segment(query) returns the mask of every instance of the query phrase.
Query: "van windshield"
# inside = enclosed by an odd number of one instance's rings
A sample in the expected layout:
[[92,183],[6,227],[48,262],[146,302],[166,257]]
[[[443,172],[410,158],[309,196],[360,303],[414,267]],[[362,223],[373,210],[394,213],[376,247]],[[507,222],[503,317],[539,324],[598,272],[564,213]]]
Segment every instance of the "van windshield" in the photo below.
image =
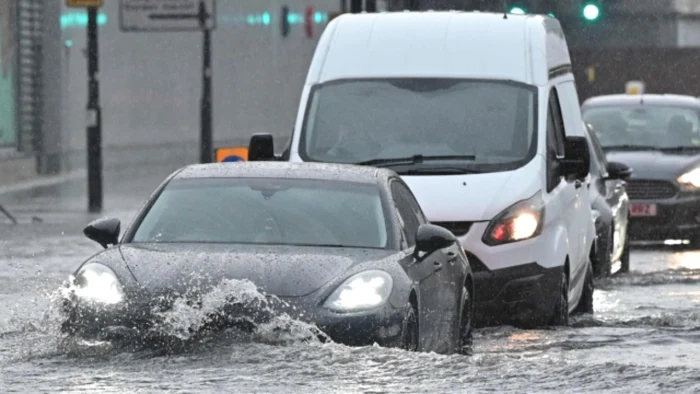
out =
[[403,78],[391,79],[341,80],[318,85],[312,91],[302,132],[299,154],[306,161],[345,163],[360,163],[385,159],[409,158],[418,155],[432,158],[423,162],[399,162],[393,169],[400,173],[414,170],[418,167],[429,169],[451,168],[477,172],[503,171],[518,168],[532,159],[536,152],[536,137],[537,91],[534,86],[505,81],[451,79]]

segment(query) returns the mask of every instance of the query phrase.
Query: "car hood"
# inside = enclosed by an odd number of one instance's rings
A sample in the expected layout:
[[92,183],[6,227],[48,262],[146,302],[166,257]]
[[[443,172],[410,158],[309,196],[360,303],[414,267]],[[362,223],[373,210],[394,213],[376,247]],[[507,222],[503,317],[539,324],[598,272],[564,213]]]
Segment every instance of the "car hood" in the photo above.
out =
[[469,221],[489,221],[505,209],[516,202],[533,196],[540,188],[541,177],[539,160],[535,159],[525,166],[512,171],[479,174],[457,175],[401,176],[415,196],[426,216],[432,222]]
[[183,293],[194,290],[201,290],[215,286],[224,279],[249,280],[265,293],[282,297],[304,296],[317,290],[355,265],[367,261],[378,260],[390,255],[394,251],[372,249],[273,246],[231,245],[209,244],[202,245],[182,244],[145,244],[139,245],[127,244],[120,246],[121,254],[129,269],[141,287],[153,293],[172,291]]
[[675,179],[687,170],[697,165],[700,165],[700,156],[696,152],[690,153],[668,153],[661,151],[608,151],[606,155],[607,160],[626,164],[632,168],[632,174],[631,178],[654,179]]

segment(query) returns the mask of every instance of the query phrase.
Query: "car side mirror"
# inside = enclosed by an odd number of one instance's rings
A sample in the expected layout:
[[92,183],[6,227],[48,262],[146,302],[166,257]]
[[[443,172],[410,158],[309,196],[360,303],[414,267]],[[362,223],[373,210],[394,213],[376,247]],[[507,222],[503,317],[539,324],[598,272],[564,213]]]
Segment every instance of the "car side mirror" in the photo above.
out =
[[271,161],[275,160],[273,135],[269,134],[254,134],[250,139],[248,151],[248,161]]
[[561,175],[576,179],[583,179],[589,174],[590,168],[590,153],[587,141],[585,137],[575,136],[571,136],[565,138],[565,157],[560,160],[560,167]]
[[606,169],[608,175],[607,179],[613,180],[617,179],[621,180],[625,180],[632,175],[632,169],[624,163],[616,162],[608,162]]
[[105,250],[110,245],[115,245],[118,243],[118,239],[120,232],[120,220],[113,218],[103,218],[91,222],[83,231],[86,237],[100,244]]
[[431,224],[423,224],[419,226],[416,235],[416,244],[415,253],[422,252],[430,253],[450,246],[456,242],[456,238],[454,234],[445,228]]

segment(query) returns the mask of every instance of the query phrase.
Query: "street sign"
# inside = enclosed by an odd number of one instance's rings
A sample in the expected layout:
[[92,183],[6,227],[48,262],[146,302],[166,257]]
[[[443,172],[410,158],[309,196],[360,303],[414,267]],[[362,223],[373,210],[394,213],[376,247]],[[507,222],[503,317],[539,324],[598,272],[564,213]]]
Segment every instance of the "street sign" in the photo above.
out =
[[103,0],[66,0],[66,6],[68,7],[79,8],[85,8],[90,7],[99,8],[103,6]]
[[226,162],[230,162],[247,161],[248,157],[248,147],[225,147],[216,149],[216,162],[219,163]]
[[[120,27],[122,31],[136,32],[173,31],[200,31],[205,29],[212,30],[216,25],[216,0],[120,0]],[[207,15],[204,27],[200,23],[200,3],[204,4],[204,9]]]

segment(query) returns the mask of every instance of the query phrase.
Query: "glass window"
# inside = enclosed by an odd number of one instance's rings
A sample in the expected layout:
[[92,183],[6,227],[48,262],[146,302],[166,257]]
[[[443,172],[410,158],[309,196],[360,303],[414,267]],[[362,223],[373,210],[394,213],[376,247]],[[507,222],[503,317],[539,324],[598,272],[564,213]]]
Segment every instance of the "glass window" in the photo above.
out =
[[592,125],[601,144],[604,148],[624,145],[665,148],[682,147],[700,147],[700,113],[696,108],[638,104],[636,105],[626,105],[584,108],[582,112],[584,121]]
[[418,228],[421,224],[420,217],[413,209],[411,205],[410,200],[406,194],[407,191],[404,186],[396,182],[392,183],[392,193],[398,210],[399,220],[404,232],[405,238],[409,247],[415,246],[415,238]]
[[562,158],[565,154],[565,135],[566,135],[560,102],[556,88],[552,88],[550,92],[549,110],[553,126],[555,149],[556,156]]
[[521,166],[534,157],[536,146],[535,120],[536,114],[536,88],[525,85],[506,82],[450,79],[417,79],[382,79],[337,81],[317,86],[312,93],[301,139],[300,154],[306,160],[329,162],[354,163],[377,159],[400,158],[416,155],[433,156],[453,156],[474,155],[476,159],[457,163],[469,168],[484,171],[500,171]]
[[259,179],[189,179],[173,181],[164,189],[138,227],[132,241],[138,243],[162,242],[166,243],[193,242],[360,247],[365,248],[387,248],[387,227],[379,191],[376,185],[331,181],[263,178]]

